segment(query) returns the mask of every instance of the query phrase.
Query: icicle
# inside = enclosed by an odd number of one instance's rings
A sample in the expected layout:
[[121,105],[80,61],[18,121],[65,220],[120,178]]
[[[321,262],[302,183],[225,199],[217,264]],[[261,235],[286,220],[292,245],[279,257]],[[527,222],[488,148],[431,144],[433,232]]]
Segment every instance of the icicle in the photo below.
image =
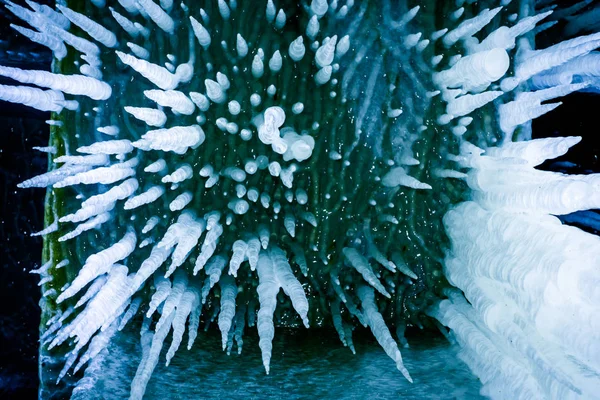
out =
[[509,138],[516,128],[516,127],[542,115],[558,107],[561,103],[540,104],[543,102],[557,97],[561,97],[573,92],[580,90],[586,87],[587,83],[582,84],[564,85],[532,92],[526,92],[518,94],[514,101],[503,104],[498,107],[499,123],[502,130]]
[[199,43],[202,47],[206,49],[211,43],[211,38],[209,33],[200,22],[197,21],[194,17],[190,16],[191,25],[194,33]]
[[[56,74],[45,71],[29,70],[0,66],[0,76],[5,76],[23,83],[27,83],[60,91],[70,94],[87,96],[95,100],[106,100],[111,96],[112,90],[110,86],[106,83],[93,78],[81,75],[66,75]],[[34,91],[31,90],[26,93]]]
[[269,23],[271,23],[274,21],[276,14],[276,9],[273,0],[267,0],[267,4],[265,14],[266,12],[266,18]]
[[303,288],[299,281],[295,277],[287,260],[285,253],[279,247],[272,247],[270,250],[270,256],[273,266],[276,278],[279,283],[286,294],[290,299],[294,308],[301,318],[306,328],[309,328],[308,313],[309,305]]
[[84,146],[77,148],[77,152],[86,154],[99,155],[104,155],[125,154],[130,153],[134,148],[129,140],[111,140],[107,141],[103,141],[94,143],[88,146]]
[[181,92],[173,90],[162,91],[160,90],[147,90],[143,92],[146,97],[160,105],[160,106],[172,108],[177,113],[185,115],[191,115],[195,110],[195,104],[186,96]]
[[260,225],[258,231],[261,244],[262,248],[266,250],[268,246],[270,237],[270,233],[268,229],[265,225]]
[[315,63],[319,68],[323,68],[330,65],[334,59],[337,41],[337,36],[333,36],[331,39],[318,48],[315,55]]
[[374,274],[373,271],[366,258],[361,255],[356,249],[352,248],[345,247],[342,251],[346,259],[353,268],[362,275],[364,280],[372,286],[382,294],[388,298],[391,297],[384,287]]
[[275,21],[275,28],[277,29],[281,29],[285,26],[286,20],[286,15],[282,8],[281,8],[277,14]]
[[200,318],[202,311],[202,303],[198,294],[194,299],[191,310],[188,323],[188,340],[187,349],[190,351],[196,338],[199,326]]
[[[119,58],[124,64],[128,65],[159,88],[165,90],[171,90],[176,88],[179,83],[179,78],[170,72],[165,68],[160,66],[119,51],[115,51]],[[151,0],[143,0],[146,1],[151,2]]]
[[266,252],[261,251],[259,258],[257,269],[259,280],[259,284],[257,288],[259,299],[260,308],[258,314],[257,326],[259,337],[259,346],[261,350],[263,363],[267,374],[269,374],[272,349],[272,342],[274,335],[274,327],[273,316],[277,303],[277,294],[280,288],[275,275],[273,264],[270,256]]
[[230,16],[230,9],[225,0],[218,0],[218,4],[219,12],[221,16],[225,21],[229,20]]
[[93,282],[87,290],[85,294],[79,299],[75,306],[77,308],[85,304],[97,294],[107,281],[107,275],[101,275],[93,281]]
[[10,24],[11,28],[12,28],[23,35],[29,39],[46,47],[50,49],[53,53],[53,55],[56,59],[61,60],[67,55],[67,51],[66,47],[62,41],[55,37],[51,35],[46,34],[33,31],[33,30],[12,24]]
[[151,203],[159,199],[165,192],[164,187],[160,186],[152,186],[146,191],[127,200],[124,206],[125,210],[135,209],[143,205]]
[[192,167],[188,164],[184,164],[180,166],[174,171],[170,174],[164,176],[161,180],[161,182],[166,183],[179,183],[191,178],[193,175],[193,171]]
[[195,148],[203,143],[205,138],[203,130],[197,125],[174,127],[166,129],[162,129],[152,130],[143,135],[141,140],[133,143],[134,146],[142,148],[146,147],[153,150],[172,151],[178,154],[184,154],[190,147]]
[[254,78],[259,78],[263,76],[264,72],[264,66],[263,61],[259,55],[258,54],[254,56],[251,67],[251,71]]
[[165,316],[165,322],[161,327],[161,329],[157,329],[152,339],[151,346],[145,361],[143,358],[131,385],[130,400],[141,400],[144,395],[148,381],[149,381],[153,371],[156,366],[165,340],[171,328],[176,312],[172,312],[167,316]]
[[287,231],[293,239],[294,236],[295,238],[295,217],[292,215],[286,215],[284,218],[284,225]]
[[44,236],[54,232],[58,231],[58,221],[54,221],[53,223],[48,225],[47,227],[42,230],[38,232],[31,233],[31,235],[29,235],[33,237],[40,236]]
[[109,271],[112,265],[121,260],[127,257],[135,250],[135,246],[137,239],[134,231],[130,228],[121,240],[108,248],[90,256],[86,260],[77,277],[73,280],[71,284],[57,299],[57,304],[71,297],[81,290],[87,284],[97,277]]
[[270,59],[268,64],[271,71],[276,73],[280,71],[282,67],[282,59],[279,51],[277,50]]
[[229,274],[237,278],[237,272],[240,266],[245,259],[246,252],[248,248],[248,244],[242,240],[236,240],[232,246],[232,251],[233,253],[229,265]]
[[135,316],[139,309],[142,303],[142,297],[136,297],[135,299],[131,301],[127,310],[121,319],[120,323],[118,325],[118,330],[120,331],[124,329],[124,328],[131,319]]
[[431,186],[420,182],[411,176],[407,175],[403,167],[397,167],[392,169],[382,178],[381,182],[383,186],[390,187],[404,186],[409,187],[416,189],[431,189]]
[[169,209],[174,212],[174,211],[178,211],[183,209],[184,208],[191,202],[193,198],[193,194],[191,192],[187,191],[177,196],[169,205]]
[[330,305],[332,320],[334,327],[338,334],[340,339],[344,346],[348,346],[345,338],[345,333],[342,318],[340,312],[340,298],[335,298],[331,301]]
[[45,90],[22,86],[12,86],[0,85],[0,100],[7,101],[13,103],[21,104],[43,111],[50,111],[60,113],[63,109],[63,105],[64,98],[61,92],[54,90]]
[[132,115],[136,118],[146,123],[147,125],[155,127],[163,127],[167,120],[167,116],[163,111],[155,109],[150,108],[132,107],[127,106],[123,108],[126,112]]
[[67,177],[53,184],[53,188],[61,188],[81,184],[94,184],[98,183],[105,184],[111,184],[129,177],[135,175],[135,170],[131,168],[121,168],[118,164],[114,164],[109,167],[102,167],[87,171],[78,173]]
[[110,12],[115,20],[128,34],[134,38],[137,38],[140,33],[132,21],[131,21],[126,17],[115,11],[113,7],[109,7]]
[[503,7],[498,7],[491,10],[485,9],[479,13],[476,17],[463,21],[459,26],[446,34],[443,38],[443,42],[445,46],[450,47],[460,40],[466,39],[478,32],[490,22],[500,11]]
[[215,103],[220,104],[224,103],[227,98],[225,93],[221,85],[217,82],[213,80],[209,79],[205,79],[205,84],[208,98]]
[[203,268],[207,260],[213,255],[219,240],[219,239],[223,232],[223,228],[220,223],[216,223],[213,228],[209,230],[201,247],[201,251],[196,260],[194,271],[198,271]]
[[225,351],[227,344],[229,331],[230,331],[235,313],[236,306],[235,301],[238,289],[235,284],[235,280],[231,276],[227,275],[221,279],[219,283],[221,290],[220,313],[219,312],[218,324],[222,337],[222,347]]
[[386,353],[396,364],[397,368],[409,382],[413,382],[412,378],[404,366],[401,355],[396,342],[393,339],[380,313],[378,312],[373,291],[369,286],[360,285],[357,291],[370,328],[373,334]]
[[167,33],[173,34],[175,29],[175,24],[172,18],[158,5],[151,0],[137,0],[138,3],[144,10],[148,15],[157,25],[160,28]]
[[185,322],[195,306],[198,306],[199,293],[197,289],[193,287],[188,287],[182,296],[180,301],[175,310],[175,316],[172,323],[173,327],[173,337],[172,342],[166,354],[166,366],[169,365],[172,358],[178,349],[182,341],[185,330]]
[[76,229],[58,238],[58,241],[61,242],[71,239],[78,236],[82,233],[86,231],[100,227],[103,223],[108,221],[110,218],[110,213],[103,213],[93,218],[88,221],[77,226]]
[[291,59],[296,62],[300,61],[304,56],[305,54],[305,47],[303,43],[303,38],[304,37],[300,36],[296,39],[290,44],[288,49],[288,53]]
[[391,256],[392,261],[399,271],[413,279],[416,280],[418,279],[418,276],[411,270],[403,259],[400,253],[396,252],[393,252]]
[[453,118],[467,115],[499,97],[505,92],[501,91],[489,91],[478,94],[470,95],[471,94],[464,95],[453,100],[447,104],[446,110],[447,114]]
[[466,91],[478,91],[485,90],[489,84],[496,81],[502,77],[508,69],[510,61],[508,55],[504,49],[496,48],[488,51],[484,51],[462,58],[451,68],[447,70],[433,74],[433,82],[440,87],[447,88],[455,88],[460,87]]
[[78,26],[90,36],[97,41],[110,48],[116,47],[118,43],[116,35],[101,25],[82,14],[76,12],[64,6],[57,4],[57,8],[74,24]]
[[[206,302],[209,292],[220,279],[223,270],[226,264],[226,259],[222,256],[218,255],[211,258],[207,264],[206,270],[206,274],[208,278],[204,283],[202,290],[202,305]],[[194,274],[198,273],[194,269]]]

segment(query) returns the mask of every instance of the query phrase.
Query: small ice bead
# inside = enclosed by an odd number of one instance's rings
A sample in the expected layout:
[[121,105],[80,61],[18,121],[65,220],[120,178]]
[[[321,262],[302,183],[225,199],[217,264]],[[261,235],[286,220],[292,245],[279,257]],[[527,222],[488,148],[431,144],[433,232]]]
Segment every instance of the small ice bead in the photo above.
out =
[[273,0],[268,0],[265,12],[267,21],[270,23],[274,21],[276,16],[276,9]]
[[311,8],[311,11],[316,15],[313,17],[322,17],[327,11],[329,6],[328,5],[327,0],[312,0],[310,8]]
[[111,136],[114,136],[119,134],[119,127],[117,126],[111,125],[113,126],[106,126],[97,128],[97,131]]
[[247,192],[247,196],[249,200],[253,202],[257,202],[259,197],[259,191],[255,188],[250,188]]
[[216,126],[220,129],[218,130],[224,131],[228,128],[227,127],[228,122],[226,118],[222,117],[219,117],[215,122]]
[[391,118],[396,118],[400,115],[402,114],[402,109],[392,109],[388,111],[388,117]]
[[236,49],[239,57],[245,57],[248,53],[248,47],[247,43],[243,37],[239,34],[237,34],[236,45]]
[[258,168],[258,166],[257,162],[253,160],[250,160],[245,163],[244,169],[248,174],[252,175],[257,172]]
[[252,75],[256,78],[259,78],[263,76],[264,72],[264,66],[263,62],[261,58],[258,54],[256,54],[253,59],[252,63],[251,68]]
[[281,168],[280,164],[276,161],[270,163],[268,168],[271,175],[275,177],[279,176],[279,175],[281,172]]
[[299,61],[304,57],[306,49],[303,42],[303,38],[304,37],[300,36],[292,42],[289,46],[288,51],[288,53],[290,57],[294,62],[298,62]]
[[267,193],[262,193],[260,196],[260,201],[263,207],[265,208],[269,208],[271,198],[270,197]]
[[308,196],[307,192],[303,189],[296,189],[295,194],[297,202],[302,205],[306,204],[308,200]]
[[246,213],[249,209],[249,205],[248,202],[242,199],[237,199],[230,201],[228,204],[228,208],[232,210],[235,214],[242,215]]
[[303,112],[304,108],[304,107],[303,103],[299,102],[296,102],[292,107],[292,112],[296,115],[297,115]]
[[290,203],[293,201],[293,192],[289,189],[285,191],[284,195],[287,201]]
[[247,190],[245,186],[241,184],[237,184],[235,188],[236,190],[236,196],[239,198],[241,198],[245,196],[247,192]]
[[312,40],[314,40],[320,28],[318,19],[316,15],[313,15],[309,21],[307,25],[306,31],[306,35]]
[[349,37],[350,36],[346,35],[345,36],[341,38],[337,44],[335,52],[335,56],[336,58],[340,58],[346,54],[349,49],[350,43]]
[[220,84],[223,90],[226,90],[230,88],[230,82],[227,76],[224,74],[220,72],[217,72],[216,77],[217,82]]
[[240,113],[241,109],[239,102],[233,100],[228,103],[228,108],[229,112],[233,115],[237,115]]
[[189,18],[191,23],[192,29],[199,43],[202,47],[207,48],[211,43],[211,38],[209,33],[194,17],[190,16]]
[[219,11],[221,15],[224,20],[228,20],[230,17],[230,11],[229,7],[225,1],[226,0],[218,0],[218,5]]
[[257,165],[260,170],[263,170],[268,167],[269,162],[268,157],[264,156],[266,155],[261,155],[256,158]]
[[226,100],[226,96],[221,85],[217,82],[210,79],[205,79],[205,84],[208,98],[212,101],[218,104],[223,104]]
[[317,85],[323,85],[329,81],[331,77],[332,71],[332,67],[329,65],[324,67],[315,74],[315,78],[314,78]]
[[281,8],[277,14],[275,21],[275,25],[276,29],[281,29],[285,26],[286,20],[286,15],[282,8]]
[[271,97],[273,97],[276,93],[276,87],[274,85],[270,85],[267,89],[267,94]]
[[204,94],[196,92],[190,92],[189,94],[191,99],[201,111],[205,112],[209,109],[210,103],[208,99]]
[[133,54],[134,54],[138,57],[143,59],[146,60],[150,58],[150,52],[141,46],[138,45],[134,43],[128,42],[127,41],[127,45]]
[[252,137],[252,132],[248,129],[242,129],[240,133],[240,136],[242,140],[247,141],[251,139]]
[[226,126],[227,133],[234,134],[238,133],[239,128],[237,124],[233,122],[228,122]]
[[255,93],[253,93],[250,97],[250,101],[252,106],[255,107],[259,106],[261,103],[261,97],[259,94]]
[[269,61],[269,67],[272,72],[278,72],[281,70],[282,66],[282,58],[280,53],[278,49],[273,55]]

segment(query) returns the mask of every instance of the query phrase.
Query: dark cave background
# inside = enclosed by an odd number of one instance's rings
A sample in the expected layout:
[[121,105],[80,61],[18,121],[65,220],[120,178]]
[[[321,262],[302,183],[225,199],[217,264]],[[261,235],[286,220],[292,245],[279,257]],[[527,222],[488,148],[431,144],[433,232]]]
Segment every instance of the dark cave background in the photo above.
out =
[[[17,183],[46,171],[48,160],[47,154],[33,150],[32,146],[47,146],[49,130],[44,121],[50,118],[49,113],[40,112],[27,107],[0,101],[0,258],[2,266],[0,280],[0,399],[35,399],[38,395],[38,335],[40,310],[38,304],[40,297],[37,275],[31,275],[29,271],[40,266],[41,260],[42,239],[29,237],[30,233],[43,229],[43,208],[45,189],[18,190]],[[600,132],[598,128],[598,114],[600,110],[600,95],[587,93],[574,93],[562,99],[564,105],[533,122],[533,138],[576,135],[584,137],[582,142],[570,150],[568,154],[559,159],[547,161],[541,168],[569,173],[586,173],[600,172]],[[0,8],[0,65],[24,68],[50,70],[51,55],[47,50],[14,33],[8,25],[15,20],[4,7]],[[544,48],[544,42],[551,42],[557,31],[553,28],[542,36],[539,45]],[[11,84],[10,80],[0,78],[0,85]],[[600,233],[591,229],[586,229],[596,234]],[[38,2],[49,4],[48,0]]]

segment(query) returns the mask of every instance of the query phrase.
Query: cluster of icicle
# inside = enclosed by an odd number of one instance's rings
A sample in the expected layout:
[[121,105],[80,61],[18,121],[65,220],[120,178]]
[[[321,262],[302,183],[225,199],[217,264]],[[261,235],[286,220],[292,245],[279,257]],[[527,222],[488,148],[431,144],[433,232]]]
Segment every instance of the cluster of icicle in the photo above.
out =
[[[133,43],[127,43],[132,55],[115,49],[119,60],[159,88],[143,92],[145,97],[158,104],[159,108],[128,106],[123,111],[148,124],[148,131],[135,141],[119,138],[120,128],[114,125],[97,127],[108,138],[76,149],[78,154],[68,154],[53,159],[61,167],[23,182],[20,187],[50,187],[57,189],[81,185],[109,185],[108,190],[84,199],[76,212],[58,217],[41,235],[57,232],[59,224],[76,224],[73,230],[60,237],[59,241],[70,240],[111,220],[117,207],[132,210],[157,202],[182,182],[197,174],[206,179],[207,190],[221,179],[234,180],[236,197],[229,202],[224,222],[221,210],[197,216],[193,209],[193,194],[188,191],[180,193],[167,205],[171,212],[182,212],[163,234],[153,235],[161,219],[159,211],[138,231],[131,225],[115,244],[87,257],[75,279],[55,294],[58,304],[78,298],[77,303],[51,318],[41,340],[50,349],[69,342],[72,346],[58,380],[70,371],[76,372],[106,348],[112,337],[140,312],[145,311],[141,334],[142,359],[132,384],[131,398],[141,398],[169,333],[173,332],[166,358],[167,365],[181,344],[187,323],[188,350],[196,339],[202,309],[212,288],[218,284],[220,288],[220,305],[213,306],[222,335],[222,347],[230,351],[235,341],[241,352],[244,326],[257,326],[265,370],[269,373],[278,292],[283,289],[303,323],[308,328],[308,301],[303,287],[294,274],[285,251],[272,242],[268,227],[258,226],[256,232],[248,232],[231,246],[231,254],[217,253],[220,237],[237,215],[245,214],[258,199],[263,208],[270,208],[269,195],[244,186],[247,177],[263,170],[280,179],[284,187],[292,189],[295,163],[285,167],[263,156],[247,162],[243,169],[230,166],[218,172],[209,164],[196,171],[189,163],[170,167],[163,158],[144,166],[141,154],[152,151],[184,154],[201,146],[207,138],[201,126],[205,121],[199,116],[197,125],[165,127],[169,108],[176,115],[189,115],[205,111],[213,104],[225,104],[232,118],[242,112],[238,100],[228,100],[228,90],[232,84],[226,75],[217,72],[215,80],[205,79],[206,93],[181,91],[194,73],[193,54],[187,63],[163,67],[148,61],[149,51]],[[29,8],[7,2],[7,8],[38,31],[15,26],[16,30],[51,49],[58,60],[64,57],[66,46],[74,48],[86,63],[80,66],[81,75],[67,75],[0,67],[0,75],[49,90],[20,86],[0,89],[0,98],[55,112],[79,109],[77,100],[64,100],[63,94],[86,96],[94,100],[105,100],[113,94],[110,85],[103,81],[99,45],[110,49],[119,47],[115,34],[82,14],[61,5],[59,11],[28,1]],[[223,131],[250,141],[255,127],[258,139],[286,161],[303,162],[311,157],[316,141],[310,136],[285,128],[286,110],[277,105],[258,112],[253,121],[254,127],[240,127],[223,117],[211,122]],[[356,288],[362,311],[345,298],[340,284],[335,288],[363,325],[370,327],[375,337],[408,380],[412,380],[402,361],[399,349],[377,308],[373,287],[384,296],[391,297],[365,257],[353,248],[345,248],[344,253],[348,264],[364,277],[365,282]],[[311,46],[316,70],[313,79],[318,86],[330,81],[340,66],[335,63],[350,49],[349,37],[333,36]],[[175,21],[168,15],[173,2],[161,1],[159,5],[150,0],[119,0],[119,4],[131,15],[141,14],[167,34],[173,34]],[[246,263],[257,276],[258,312],[236,304],[238,270]],[[319,31],[319,20],[329,12],[343,18],[355,2],[351,1],[338,9],[332,8],[323,0],[313,0],[308,9],[312,16],[306,29],[306,38],[314,41]],[[259,48],[251,61],[250,72],[255,77],[263,76],[266,67],[276,75],[284,62],[278,50],[266,61],[264,52]],[[189,23],[197,42],[206,49],[211,43],[208,17],[201,11],[202,23],[191,15]],[[111,9],[115,21],[132,37],[148,37],[149,29]],[[286,15],[269,0],[266,4],[266,19],[279,30],[285,25]],[[308,52],[302,35],[289,44],[288,59],[298,63]],[[333,321],[343,342],[353,350],[350,328],[342,323],[338,302]],[[151,245],[150,254],[133,273],[126,261],[137,249]],[[161,184],[143,188],[137,177],[141,173],[162,175]],[[226,22],[235,8],[235,1],[218,0],[220,17]],[[148,281],[155,287],[146,311],[140,291]],[[237,55],[242,59],[249,53],[248,44],[238,33],[236,47]],[[295,215],[284,215],[284,225],[291,237],[295,237],[296,221]],[[308,202],[306,191],[298,187],[289,197],[303,206]],[[94,41],[69,34],[71,23],[86,31]],[[196,260],[192,271],[180,268],[192,253]],[[295,255],[303,273],[308,274],[301,248]],[[313,226],[317,218],[308,210],[299,216]],[[379,262],[395,273],[396,266],[379,253]],[[259,108],[262,95],[254,93],[249,97],[252,107]],[[302,113],[304,105],[296,102],[289,111],[296,115]],[[420,183],[403,177],[401,184],[418,188]],[[416,280],[416,275],[399,261],[399,268]],[[207,273],[204,281],[194,276],[203,269]],[[272,97],[277,89],[271,84],[265,91]],[[49,147],[40,150],[55,154],[57,149]],[[391,178],[386,180],[389,186],[398,185]],[[104,7],[104,1],[93,1],[94,5]]]
[[[520,40],[514,63],[514,76],[503,78],[497,91],[479,92],[492,81],[505,75],[507,65],[504,51],[515,47],[515,33],[523,33],[532,28],[534,23],[550,15],[549,11],[522,20],[510,29],[503,27],[492,32],[481,42],[464,38],[464,46],[471,55],[461,58],[451,69],[437,74],[434,78],[438,85],[454,92],[448,102],[447,114],[439,118],[444,124],[477,105],[500,97],[498,121],[505,138],[503,145],[483,150],[465,141],[458,156],[448,155],[462,172],[452,170],[438,171],[441,176],[464,179],[471,190],[470,201],[460,204],[445,215],[444,225],[452,245],[444,264],[445,274],[450,283],[462,291],[447,289],[448,298],[430,310],[430,314],[448,327],[461,348],[460,356],[483,382],[482,394],[498,399],[597,398],[600,388],[600,302],[598,261],[600,254],[600,238],[563,224],[553,215],[565,215],[581,210],[600,208],[600,175],[567,175],[539,170],[535,168],[546,160],[561,156],[581,139],[577,137],[553,138],[513,142],[513,133],[534,119],[556,108],[560,103],[541,103],[583,89],[594,90],[600,71],[596,50],[600,45],[600,34],[592,34],[567,40],[542,50],[532,50],[527,40]],[[468,125],[459,120],[454,133],[465,133],[460,127]],[[516,88],[518,92],[511,98],[502,95]]]
[[465,179],[472,191],[471,201],[460,204],[444,216],[444,225],[452,243],[452,248],[445,261],[445,274],[449,281],[463,292],[448,290],[449,299],[441,302],[431,313],[450,329],[462,349],[460,356],[484,383],[482,394],[498,399],[597,398],[600,387],[600,271],[597,264],[600,254],[600,238],[574,227],[563,225],[555,215],[569,214],[575,211],[600,208],[600,174],[586,175],[566,175],[534,169],[542,162],[562,155],[580,140],[577,136],[512,142],[485,151],[465,142],[456,161],[463,167],[470,168]]

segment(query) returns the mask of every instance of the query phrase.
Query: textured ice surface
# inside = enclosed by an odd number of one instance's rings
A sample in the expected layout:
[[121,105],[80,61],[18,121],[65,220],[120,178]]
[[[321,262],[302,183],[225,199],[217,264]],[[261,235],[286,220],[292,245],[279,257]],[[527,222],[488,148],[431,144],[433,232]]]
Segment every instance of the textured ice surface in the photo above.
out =
[[[400,377],[397,370],[386,368],[390,361],[373,339],[366,340],[371,334],[365,331],[356,334],[357,354],[340,347],[334,331],[317,329],[313,335],[284,330],[275,337],[273,366],[278,372],[267,376],[256,366],[261,364],[256,335],[247,333],[244,338],[244,352],[240,355],[224,356],[220,348],[220,334],[216,332],[200,333],[197,340],[215,344],[187,352],[179,352],[168,367],[159,364],[146,391],[146,399],[200,397],[204,399],[231,398],[287,398],[292,399],[315,398],[363,399],[367,398],[386,399],[399,397],[414,400],[431,398],[434,393],[437,399],[479,399],[480,384],[456,356],[456,352],[443,338],[427,336],[410,340],[410,348],[402,350],[404,361],[415,381],[412,385]],[[138,363],[137,357],[129,356],[139,352],[138,333],[129,331],[112,344],[107,357],[101,360],[85,377],[90,386],[73,397],[78,400],[99,399],[107,395],[126,399],[130,389],[129,385]]]

